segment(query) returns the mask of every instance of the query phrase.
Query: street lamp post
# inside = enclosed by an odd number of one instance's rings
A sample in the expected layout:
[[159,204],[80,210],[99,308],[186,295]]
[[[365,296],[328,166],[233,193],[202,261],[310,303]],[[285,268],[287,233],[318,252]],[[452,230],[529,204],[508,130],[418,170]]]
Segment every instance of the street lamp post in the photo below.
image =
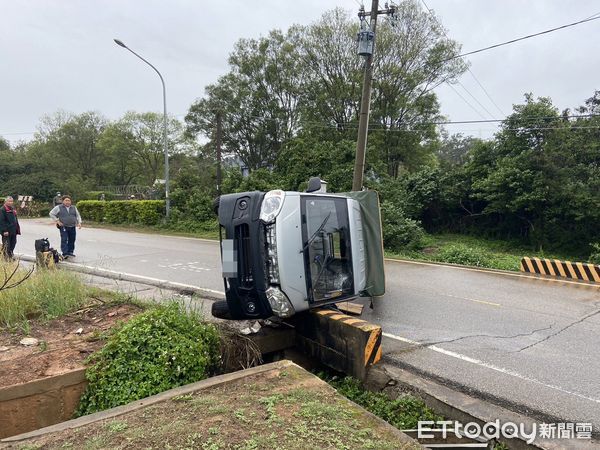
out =
[[166,93],[166,89],[164,80],[161,74],[155,66],[134,51],[129,48],[121,41],[114,38],[114,42],[118,45],[126,49],[154,69],[160,78],[163,90],[163,104],[164,108],[163,119],[163,140],[165,164],[165,187],[166,209],[166,218],[169,219],[170,213],[169,181],[169,163],[167,137],[167,116]]

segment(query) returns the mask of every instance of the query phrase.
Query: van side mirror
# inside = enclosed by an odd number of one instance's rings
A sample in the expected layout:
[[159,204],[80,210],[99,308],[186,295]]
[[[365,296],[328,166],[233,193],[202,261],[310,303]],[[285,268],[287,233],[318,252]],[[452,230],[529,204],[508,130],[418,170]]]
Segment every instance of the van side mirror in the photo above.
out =
[[309,180],[307,189],[306,190],[307,193],[319,191],[321,188],[321,181],[320,177],[311,177]]

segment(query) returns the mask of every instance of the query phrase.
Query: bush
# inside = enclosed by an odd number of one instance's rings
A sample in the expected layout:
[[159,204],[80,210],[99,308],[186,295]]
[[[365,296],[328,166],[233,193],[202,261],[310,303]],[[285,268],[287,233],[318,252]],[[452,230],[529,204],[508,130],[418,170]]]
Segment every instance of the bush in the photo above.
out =
[[593,264],[599,264],[600,266],[600,242],[596,242],[598,243],[591,243],[590,245],[592,248],[592,252],[589,257],[588,261]]
[[92,200],[85,200],[77,203],[77,206],[83,219],[98,222],[103,222],[111,224],[134,224],[155,225],[160,223],[164,217],[165,211],[165,202],[161,200],[104,201]]
[[460,243],[456,243],[442,248],[436,255],[436,261],[479,267],[492,267],[491,259],[487,252],[480,248],[476,247],[471,247]]
[[393,400],[389,398],[386,394],[379,392],[371,392],[365,389],[359,380],[351,377],[345,377],[341,379],[334,378],[328,381],[338,392],[399,429],[412,429],[416,427],[419,421],[430,420],[436,421],[443,419],[426,406],[423,401],[415,397],[407,395]]
[[214,324],[200,322],[198,315],[186,313],[181,306],[174,303],[168,306],[161,306],[132,318],[113,334],[102,349],[91,356],[90,361],[93,365],[85,372],[89,383],[81,399],[77,414],[84,415],[121,405],[162,392],[169,389],[209,377],[217,370],[220,360],[219,346],[220,342],[218,332]]
[[28,202],[26,208],[24,209],[20,207],[20,202],[14,202],[17,206],[17,214],[22,217],[48,217],[51,208],[48,203],[37,201]]
[[423,248],[423,239],[425,234],[418,221],[406,217],[401,209],[394,204],[388,201],[384,201],[381,206],[382,212],[382,221],[384,245],[387,250],[398,251],[403,249],[412,250]]

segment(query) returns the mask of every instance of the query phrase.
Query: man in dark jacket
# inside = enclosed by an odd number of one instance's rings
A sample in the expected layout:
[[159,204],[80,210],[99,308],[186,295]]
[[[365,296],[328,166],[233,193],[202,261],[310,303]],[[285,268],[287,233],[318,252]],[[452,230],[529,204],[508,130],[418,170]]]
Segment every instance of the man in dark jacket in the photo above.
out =
[[0,209],[0,233],[2,236],[2,244],[3,256],[7,259],[14,259],[14,250],[17,240],[17,235],[20,235],[20,227],[18,221],[13,197],[9,196],[5,198],[3,206]]

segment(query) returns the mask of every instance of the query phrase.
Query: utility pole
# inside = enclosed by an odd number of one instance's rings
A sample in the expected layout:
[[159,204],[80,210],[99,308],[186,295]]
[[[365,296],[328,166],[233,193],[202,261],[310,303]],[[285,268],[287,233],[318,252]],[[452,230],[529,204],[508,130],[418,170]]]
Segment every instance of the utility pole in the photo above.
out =
[[366,12],[361,8],[359,15],[362,21],[366,16],[370,16],[370,22],[369,31],[372,32],[372,41],[370,51],[361,54],[366,55],[365,62],[361,102],[357,143],[352,190],[355,191],[361,191],[363,186],[363,179],[369,119],[372,83],[372,67],[373,55],[375,48],[375,35],[378,15],[383,14],[394,17],[397,10],[397,6],[385,4],[385,9],[379,10],[379,0],[372,0],[371,12]]
[[220,110],[216,114],[216,131],[215,142],[217,163],[216,174],[217,192],[217,196],[221,196],[221,185],[222,181],[221,168],[221,152],[222,130],[222,123],[221,125],[222,116]]
[[[372,82],[372,65],[373,55],[372,53],[366,57],[365,63],[362,92],[358,134],[352,190],[355,191],[361,191],[363,186],[363,178],[369,118]],[[372,0],[370,23],[370,30],[375,34],[378,12],[378,0]],[[373,51],[375,47],[373,41]]]

